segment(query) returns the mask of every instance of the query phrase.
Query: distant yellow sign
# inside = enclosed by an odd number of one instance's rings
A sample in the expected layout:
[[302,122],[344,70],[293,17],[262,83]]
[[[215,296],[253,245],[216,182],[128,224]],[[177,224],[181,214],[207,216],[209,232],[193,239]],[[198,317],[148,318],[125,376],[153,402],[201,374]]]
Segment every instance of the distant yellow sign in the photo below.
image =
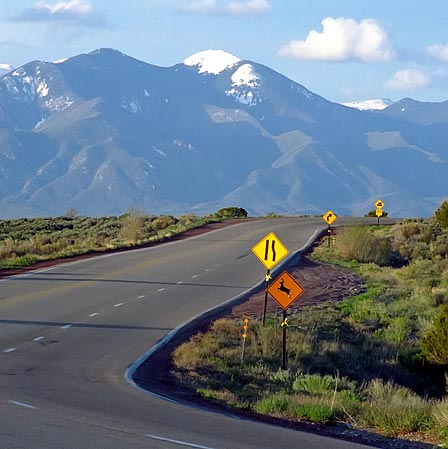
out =
[[326,214],[322,215],[324,216],[322,217],[327,224],[330,225],[336,220],[337,216],[337,215],[333,213],[333,212],[329,210]]
[[289,252],[287,248],[283,244],[277,236],[272,232],[266,236],[252,248],[253,252],[265,266],[269,270],[282,260]]
[[377,208],[376,211],[376,215],[377,217],[381,217],[383,215],[383,211],[381,209]]
[[384,206],[384,202],[381,200],[377,200],[375,204],[375,207],[378,209],[382,209]]
[[[282,308],[286,310],[304,291],[303,287],[286,271],[285,271],[274,281],[268,289],[269,294],[277,301]],[[281,325],[287,325],[287,321]]]

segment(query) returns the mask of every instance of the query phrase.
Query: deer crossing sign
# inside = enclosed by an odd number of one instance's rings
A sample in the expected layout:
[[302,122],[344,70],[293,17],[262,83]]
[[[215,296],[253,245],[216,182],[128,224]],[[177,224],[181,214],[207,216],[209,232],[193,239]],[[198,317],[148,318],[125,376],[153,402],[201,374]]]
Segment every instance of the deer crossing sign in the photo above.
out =
[[267,291],[279,304],[285,311],[304,291],[303,287],[285,270],[270,286]]

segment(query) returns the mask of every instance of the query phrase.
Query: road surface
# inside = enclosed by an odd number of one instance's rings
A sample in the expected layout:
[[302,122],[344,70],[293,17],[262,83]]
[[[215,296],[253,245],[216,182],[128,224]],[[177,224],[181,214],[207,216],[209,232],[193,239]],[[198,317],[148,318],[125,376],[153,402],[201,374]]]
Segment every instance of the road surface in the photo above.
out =
[[137,389],[125,377],[125,372],[140,357],[176,327],[207,310],[243,293],[264,278],[265,268],[251,252],[251,248],[270,231],[274,232],[291,252],[303,247],[316,232],[326,228],[325,224],[320,218],[303,220],[295,219],[263,220],[235,225],[192,238],[134,251],[109,255],[64,264],[37,272],[0,280],[0,448],[17,449],[148,449],[178,449],[184,447],[203,449],[255,449],[268,448],[283,449],[300,448],[307,449],[330,448],[361,449],[365,446],[225,415],[165,400]]

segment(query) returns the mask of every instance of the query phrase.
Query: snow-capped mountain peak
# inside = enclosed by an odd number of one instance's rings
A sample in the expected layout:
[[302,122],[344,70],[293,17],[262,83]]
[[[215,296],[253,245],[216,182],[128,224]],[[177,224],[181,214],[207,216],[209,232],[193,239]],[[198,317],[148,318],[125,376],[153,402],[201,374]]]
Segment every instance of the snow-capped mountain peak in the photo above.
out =
[[231,88],[225,92],[229,96],[233,96],[239,103],[251,106],[253,106],[263,101],[259,94],[259,89],[261,82],[261,76],[257,73],[252,65],[248,63],[246,63],[237,68],[237,70],[232,74],[231,79],[232,83]]
[[232,82],[232,86],[243,86],[243,85],[251,87],[257,87],[260,81],[260,77],[258,73],[254,69],[254,67],[250,64],[244,64],[239,67],[234,73],[231,78]]
[[357,109],[362,111],[367,110],[382,110],[395,103],[389,99],[372,99],[370,100],[358,101],[342,103],[345,106]]
[[188,66],[196,66],[199,68],[198,73],[207,73],[216,75],[233,66],[240,62],[241,60],[235,56],[222,50],[212,50],[212,49],[197,53],[185,59],[183,63]]

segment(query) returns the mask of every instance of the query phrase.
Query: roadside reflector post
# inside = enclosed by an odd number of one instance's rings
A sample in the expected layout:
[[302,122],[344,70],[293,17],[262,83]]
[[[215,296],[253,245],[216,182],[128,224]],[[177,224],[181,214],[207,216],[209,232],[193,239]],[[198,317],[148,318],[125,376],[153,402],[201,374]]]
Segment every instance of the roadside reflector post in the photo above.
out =
[[328,237],[328,248],[330,248],[331,244],[331,227],[332,226],[328,225],[328,231],[327,229]]
[[249,320],[246,316],[246,318],[244,318],[243,332],[242,337],[243,338],[242,347],[241,358],[240,363],[242,366],[244,355],[245,350],[245,346],[248,330],[248,324]]

